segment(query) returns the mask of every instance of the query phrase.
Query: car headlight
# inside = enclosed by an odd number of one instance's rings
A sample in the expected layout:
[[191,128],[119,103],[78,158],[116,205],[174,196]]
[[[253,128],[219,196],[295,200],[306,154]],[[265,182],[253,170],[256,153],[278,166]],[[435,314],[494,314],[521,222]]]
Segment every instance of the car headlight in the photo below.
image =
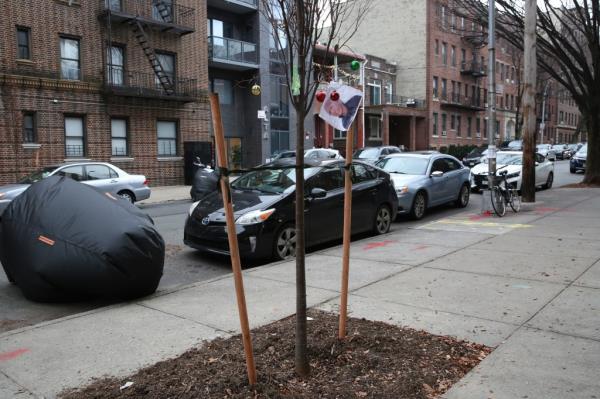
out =
[[409,187],[405,185],[406,186],[397,187],[396,190],[397,195],[401,195],[407,193],[409,191]]
[[236,224],[240,225],[244,225],[257,224],[266,221],[275,211],[275,209],[270,209],[266,210],[257,210],[249,212],[241,216],[236,220]]
[[201,201],[196,201],[198,202],[194,202],[190,207],[188,213],[189,216],[191,216],[196,207],[199,203]]
[[514,172],[516,173],[507,174],[506,177],[507,179],[516,178],[520,176],[520,172]]

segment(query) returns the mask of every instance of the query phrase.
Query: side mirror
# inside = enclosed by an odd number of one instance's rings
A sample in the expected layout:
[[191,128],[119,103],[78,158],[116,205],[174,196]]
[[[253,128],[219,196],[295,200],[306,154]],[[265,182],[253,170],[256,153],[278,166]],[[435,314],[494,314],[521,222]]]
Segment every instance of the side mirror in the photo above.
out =
[[444,174],[444,172],[440,171],[435,171],[431,173],[431,177],[442,177]]
[[320,188],[313,188],[310,193],[310,197],[314,199],[318,198],[322,198],[326,197],[327,193],[324,189]]
[[535,164],[536,167],[539,166],[539,162],[536,161]]

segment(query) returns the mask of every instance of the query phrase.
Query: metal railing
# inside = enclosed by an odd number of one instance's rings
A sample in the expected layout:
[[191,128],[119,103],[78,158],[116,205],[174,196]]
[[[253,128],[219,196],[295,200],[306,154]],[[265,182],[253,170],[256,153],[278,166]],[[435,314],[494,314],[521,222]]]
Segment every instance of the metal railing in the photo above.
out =
[[209,58],[215,60],[220,60],[231,61],[241,63],[254,64],[258,64],[258,53],[256,44],[233,39],[215,36],[208,36],[209,50]]
[[160,24],[170,24],[193,28],[195,27],[195,9],[177,4],[174,4],[174,0],[100,0],[101,11],[105,12],[110,11],[111,13],[135,16],[150,20]]
[[85,155],[84,152],[84,147],[81,145],[66,145],[65,148],[65,153],[67,158],[72,157],[82,157]]
[[229,1],[235,3],[241,3],[249,5],[253,7],[257,7],[258,3],[258,1],[256,0],[225,0],[226,2]]
[[466,107],[475,108],[484,108],[484,100],[480,97],[471,97],[465,96],[459,93],[454,93],[452,92],[445,96],[445,98],[443,94],[441,100],[449,104],[458,105]]
[[405,96],[384,94],[385,95],[381,95],[381,101],[373,101],[373,99],[369,99],[369,101],[366,101],[365,106],[388,105],[394,105],[402,107],[421,108],[425,108],[425,100],[417,99],[410,97]]
[[472,62],[461,62],[461,73],[466,74],[471,74],[481,76],[485,76],[486,74],[486,65],[483,63],[475,61],[470,61]]
[[126,70],[119,67],[109,67],[104,76],[105,76],[104,86],[114,94],[118,95],[146,97],[159,97],[163,98],[176,97],[196,98],[201,93],[198,88],[197,79],[182,78],[176,77],[170,78],[171,83],[170,90],[166,91],[155,73]]

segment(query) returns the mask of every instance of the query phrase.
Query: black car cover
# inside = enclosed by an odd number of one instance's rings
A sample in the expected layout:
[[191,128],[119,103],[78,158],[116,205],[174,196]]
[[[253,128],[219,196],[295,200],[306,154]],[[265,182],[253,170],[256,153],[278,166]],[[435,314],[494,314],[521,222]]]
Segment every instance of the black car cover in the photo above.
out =
[[26,297],[32,300],[46,302],[78,300],[93,297],[131,299],[151,294],[156,290],[163,272],[165,245],[151,218],[127,201],[65,177],[52,176],[36,183],[15,199],[4,212],[0,224],[0,259],[8,277],[18,285]]

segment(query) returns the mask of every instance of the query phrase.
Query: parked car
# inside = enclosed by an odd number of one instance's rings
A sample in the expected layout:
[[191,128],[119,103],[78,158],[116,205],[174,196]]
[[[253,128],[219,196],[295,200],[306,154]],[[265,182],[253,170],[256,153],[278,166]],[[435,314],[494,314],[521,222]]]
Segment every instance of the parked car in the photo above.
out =
[[507,148],[511,151],[522,151],[523,149],[523,140],[514,140],[510,142],[509,141]]
[[580,148],[582,147],[577,144],[568,144],[568,148],[570,155],[569,159],[570,158],[572,158],[579,149]]
[[339,150],[326,148],[314,148],[305,151],[303,156],[307,159],[321,160],[330,159],[344,159],[340,154]]
[[468,167],[472,167],[480,163],[483,156],[487,155],[487,146],[480,146],[482,147],[477,147],[470,151],[463,159],[463,165]]
[[[521,189],[523,154],[521,151],[501,151],[497,153],[496,164],[497,170],[507,171],[507,180],[510,185],[519,190]],[[535,153],[535,167],[536,185],[548,189],[552,187],[554,175],[554,164],[541,154]],[[471,188],[477,191],[488,187],[488,159],[471,169]]]
[[356,150],[353,155],[353,158],[358,159],[362,161],[374,164],[374,163],[390,154],[401,153],[400,147],[392,146],[380,146],[378,147],[366,147]]
[[540,154],[546,158],[551,161],[555,162],[557,157],[555,151],[550,144],[538,144],[536,147],[536,152]]
[[280,159],[289,158],[295,158],[296,154],[296,150],[287,150],[276,153],[275,152],[269,162],[273,162]]
[[561,160],[568,159],[570,156],[568,149],[568,146],[565,144],[556,144],[552,146],[552,150],[556,153],[556,158]]
[[[285,259],[295,256],[295,168],[291,160],[282,160],[288,162],[276,162],[269,165],[273,169],[253,171],[244,174],[231,184],[231,193],[235,212],[236,228],[241,256],[245,258],[268,258]],[[343,229],[344,179],[344,161],[306,161],[312,166],[305,169],[305,201],[306,245],[311,246],[341,238]],[[353,176],[352,233],[371,231],[377,234],[387,233],[395,217],[398,206],[398,200],[389,174],[363,162],[352,162]],[[202,251],[229,255],[227,234],[224,228],[225,220],[222,198],[219,193],[213,193],[191,206],[184,230],[184,244]]]
[[65,163],[58,165],[48,166],[33,173],[20,180],[18,183],[6,185],[0,187],[0,215],[11,201],[26,190],[32,184],[47,177],[56,175],[69,177],[75,180],[102,190],[119,196],[133,203],[139,201],[149,198],[152,190],[147,186],[148,182],[145,176],[141,175],[131,175],[119,168],[109,163],[95,162],[80,162],[78,163]]
[[459,207],[466,207],[469,201],[470,189],[469,182],[470,174],[469,169],[463,166],[458,159],[452,156],[438,153],[407,153],[389,155],[375,164],[391,175],[398,198],[398,214],[409,214],[414,219],[421,219],[429,208],[446,203],[453,202]]
[[586,163],[587,157],[587,144],[584,144],[575,154],[570,161],[570,173],[576,173],[579,171],[585,172]]

